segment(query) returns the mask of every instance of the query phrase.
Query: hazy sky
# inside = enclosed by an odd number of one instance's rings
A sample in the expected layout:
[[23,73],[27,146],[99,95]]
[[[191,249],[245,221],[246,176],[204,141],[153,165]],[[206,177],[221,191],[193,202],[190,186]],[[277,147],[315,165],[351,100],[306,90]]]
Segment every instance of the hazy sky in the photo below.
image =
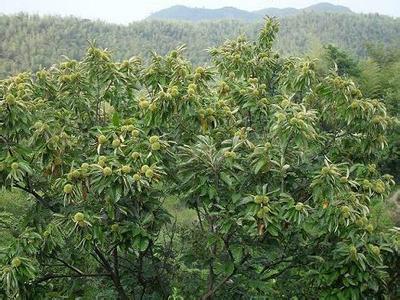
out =
[[400,17],[400,0],[303,0],[0,0],[0,13],[4,13],[9,14],[24,11],[24,12],[56,15],[73,15],[85,18],[94,19],[99,19],[116,23],[127,23],[145,18],[153,12],[170,6],[179,4],[194,7],[218,8],[226,6],[233,6],[241,9],[254,10],[270,7],[294,7],[301,8],[313,4],[321,2],[328,2],[347,6],[356,12],[376,12],[393,16]]

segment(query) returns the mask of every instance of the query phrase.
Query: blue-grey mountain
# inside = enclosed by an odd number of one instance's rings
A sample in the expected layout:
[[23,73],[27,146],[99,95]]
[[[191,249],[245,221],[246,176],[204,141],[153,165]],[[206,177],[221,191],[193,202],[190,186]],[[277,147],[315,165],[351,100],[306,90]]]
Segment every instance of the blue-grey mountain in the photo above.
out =
[[290,8],[268,8],[251,12],[249,11],[239,9],[232,7],[225,7],[217,9],[197,8],[193,8],[181,5],[173,6],[154,13],[148,17],[148,19],[165,20],[193,21],[194,22],[209,20],[216,20],[227,19],[247,21],[260,21],[267,15],[277,17],[285,17],[298,15],[306,12],[325,13],[353,13],[350,9],[344,6],[329,4],[331,3],[320,3],[302,9]]

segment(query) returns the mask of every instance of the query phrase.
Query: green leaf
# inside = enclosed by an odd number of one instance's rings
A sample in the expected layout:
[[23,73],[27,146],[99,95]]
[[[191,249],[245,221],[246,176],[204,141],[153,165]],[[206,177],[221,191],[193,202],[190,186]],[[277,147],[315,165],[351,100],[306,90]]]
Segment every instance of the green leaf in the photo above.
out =
[[266,162],[265,160],[259,160],[255,166],[254,171],[255,174],[258,174],[261,169],[261,168],[265,166]]
[[135,237],[133,243],[134,247],[138,249],[140,251],[145,251],[147,248],[149,244],[149,240],[147,238],[140,235],[139,235]]
[[232,181],[231,177],[227,174],[223,172],[221,172],[220,175],[221,178],[229,187],[232,186]]
[[228,261],[223,264],[222,269],[225,274],[229,275],[233,273],[235,267],[233,262],[232,261]]
[[121,120],[120,115],[119,113],[115,111],[113,114],[112,119],[112,121],[113,125],[117,127],[121,125],[120,124]]

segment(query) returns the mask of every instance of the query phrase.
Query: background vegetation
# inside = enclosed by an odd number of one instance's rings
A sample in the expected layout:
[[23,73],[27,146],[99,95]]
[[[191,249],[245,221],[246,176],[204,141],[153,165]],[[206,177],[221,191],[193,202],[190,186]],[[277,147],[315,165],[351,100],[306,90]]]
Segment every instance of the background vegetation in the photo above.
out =
[[[79,59],[83,57],[84,51],[88,44],[88,40],[96,40],[98,46],[111,49],[116,59],[125,59],[135,56],[148,58],[151,50],[163,55],[183,44],[187,45],[187,55],[193,64],[210,63],[210,58],[205,49],[221,44],[227,39],[233,38],[241,34],[245,34],[250,38],[255,38],[263,23],[259,22],[248,23],[237,21],[223,21],[192,23],[187,23],[168,21],[146,21],[133,23],[128,26],[122,26],[73,18],[46,17],[30,16],[22,14],[13,16],[0,16],[0,77],[26,70],[37,70],[41,67],[48,67],[57,62],[61,61],[63,55],[73,59]],[[296,16],[281,19],[281,28],[275,47],[283,55],[301,55],[318,51],[324,45],[329,43],[346,50],[358,57],[367,57],[367,44],[383,44],[387,47],[398,47],[400,43],[400,20],[378,15],[340,14],[328,14],[306,13]]]

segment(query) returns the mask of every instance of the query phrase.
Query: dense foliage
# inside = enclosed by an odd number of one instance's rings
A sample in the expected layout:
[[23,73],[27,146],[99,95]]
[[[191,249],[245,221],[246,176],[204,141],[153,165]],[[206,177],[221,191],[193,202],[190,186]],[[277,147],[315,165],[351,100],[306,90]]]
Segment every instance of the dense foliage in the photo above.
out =
[[[361,60],[357,60],[348,53],[332,45],[328,45],[320,52],[317,67],[317,71],[321,77],[329,73],[330,69],[334,68],[339,75],[350,77],[357,83],[365,96],[371,98],[379,98],[384,102],[390,114],[396,116],[400,116],[400,107],[399,103],[400,95],[400,83],[398,70],[400,70],[400,52],[398,47],[385,47],[381,45],[367,45],[368,58]],[[397,183],[400,179],[400,132],[398,126],[394,126],[392,129],[387,131],[389,140],[385,155],[381,153],[380,162],[381,167],[391,174],[395,176]]]
[[[135,55],[147,58],[149,50],[153,50],[163,55],[182,44],[188,44],[187,55],[192,63],[197,64],[209,62],[210,58],[205,49],[219,45],[227,39],[233,38],[243,33],[254,39],[262,26],[262,22],[248,23],[236,21],[226,21],[204,22],[196,24],[188,23],[153,21],[136,22],[126,26],[115,25],[74,18],[42,17],[22,15],[8,16],[2,15],[0,19],[0,78],[26,70],[37,70],[41,67],[47,67],[62,60],[62,55],[78,60],[83,57],[88,40],[96,40],[99,46],[113,49],[114,56],[118,59],[125,59]],[[365,43],[384,43],[388,46],[400,44],[400,20],[378,15],[368,15],[318,14],[308,13],[281,19],[281,28],[276,47],[282,55],[298,55],[306,53],[327,43],[331,43],[341,48],[347,49],[359,56],[366,56]]]
[[[0,251],[2,292],[8,298],[49,299],[66,297],[137,299],[184,299],[290,298],[361,299],[400,295],[398,283],[400,232],[371,218],[370,209],[387,198],[394,183],[392,175],[381,173],[379,163],[388,146],[388,134],[397,124],[381,100],[366,97],[352,80],[338,74],[336,69],[318,72],[315,60],[282,57],[271,49],[279,28],[275,20],[267,20],[255,42],[240,37],[211,50],[213,66],[194,68],[183,56],[181,47],[165,56],[153,55],[147,65],[136,57],[117,63],[112,60],[110,52],[91,46],[82,61],[70,60],[33,74],[23,73],[0,82],[0,182],[3,187],[23,190],[35,203],[24,218],[11,213],[3,213],[1,227],[12,235],[10,244]],[[176,224],[163,203],[172,198],[195,210],[196,220],[187,226]]]
[[[368,97],[382,98],[392,115],[396,116],[400,116],[400,56],[400,48],[395,48],[379,46],[370,46],[369,51],[369,56],[367,60],[360,63],[361,74],[357,77],[362,89]],[[382,166],[392,174],[396,176],[396,183],[400,182],[400,129],[397,127],[390,135],[388,152],[382,158]]]

